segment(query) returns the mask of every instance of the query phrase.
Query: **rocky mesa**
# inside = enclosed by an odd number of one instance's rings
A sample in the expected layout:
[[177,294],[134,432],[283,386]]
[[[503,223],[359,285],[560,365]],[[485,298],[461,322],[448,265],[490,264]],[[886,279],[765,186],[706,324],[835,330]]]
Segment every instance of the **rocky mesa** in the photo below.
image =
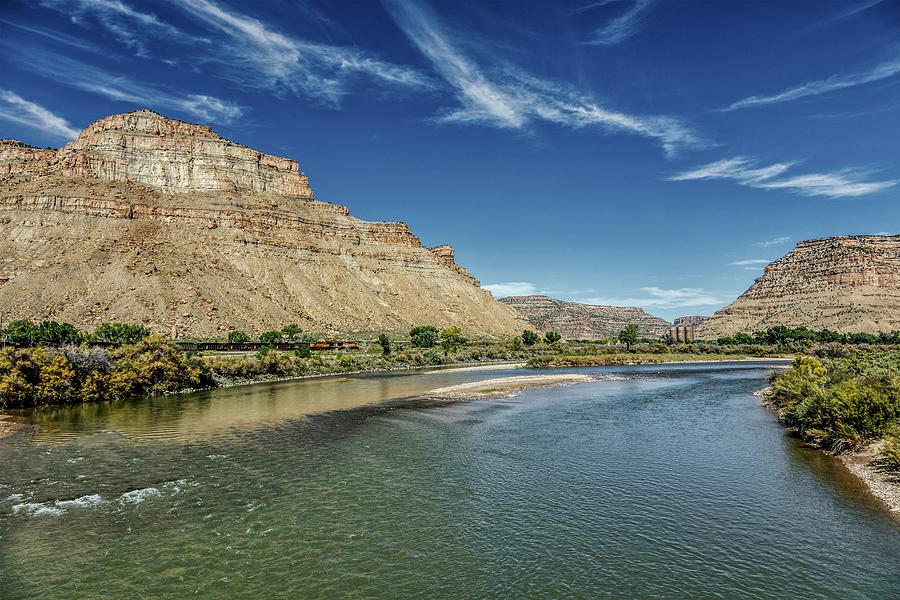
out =
[[584,339],[593,340],[614,337],[628,324],[637,324],[641,337],[654,338],[662,336],[670,330],[670,325],[667,321],[649,314],[640,308],[582,304],[558,300],[547,296],[534,295],[530,296],[512,296],[501,299],[502,302],[514,308],[528,320],[532,326],[542,331],[556,331],[565,339]]
[[699,328],[696,336],[711,339],[743,331],[749,333],[777,325],[804,326],[816,329],[826,328],[843,333],[892,331],[900,329],[900,236],[841,236],[799,242],[791,252],[768,265],[760,278],[733,303],[717,312]]
[[455,263],[453,248],[447,245],[429,249],[403,223],[362,221],[351,216],[346,207],[317,200],[296,161],[266,154],[224,139],[208,127],[172,120],[147,110],[109,116],[94,123],[62,149],[38,149],[14,140],[0,140],[0,309],[6,320],[19,318],[64,320],[84,328],[112,321],[141,322],[158,332],[201,337],[220,337],[234,327],[254,332],[296,322],[308,330],[331,334],[402,330],[416,324],[459,325],[469,334],[504,335],[521,331],[528,324],[513,309],[495,300],[466,270]]

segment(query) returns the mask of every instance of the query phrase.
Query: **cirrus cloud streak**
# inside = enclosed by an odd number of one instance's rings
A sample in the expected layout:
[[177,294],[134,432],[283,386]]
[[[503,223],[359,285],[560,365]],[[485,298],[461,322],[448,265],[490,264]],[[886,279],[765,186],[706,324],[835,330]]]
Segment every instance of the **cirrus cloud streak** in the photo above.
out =
[[730,180],[744,186],[761,189],[782,189],[806,196],[832,198],[855,197],[875,193],[889,188],[897,184],[898,180],[867,181],[870,171],[858,169],[846,169],[830,172],[793,175],[786,174],[797,162],[788,162],[776,163],[763,167],[757,167],[755,161],[739,156],[710,163],[669,177],[670,181],[709,180]]

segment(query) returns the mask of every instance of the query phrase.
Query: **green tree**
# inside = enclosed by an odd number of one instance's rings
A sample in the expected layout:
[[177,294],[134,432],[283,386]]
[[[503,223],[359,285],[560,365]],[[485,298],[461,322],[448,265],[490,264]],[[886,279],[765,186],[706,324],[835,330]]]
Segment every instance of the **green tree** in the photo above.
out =
[[27,320],[16,320],[9,323],[5,331],[5,334],[9,342],[19,345],[31,345],[37,342],[37,328],[35,324]]
[[632,346],[638,342],[638,326],[635,324],[628,324],[625,329],[620,331],[617,337],[618,341],[625,344],[628,351],[630,351]]
[[289,324],[281,329],[281,333],[286,340],[291,341],[295,341],[299,340],[302,336],[302,329],[299,325],[295,324]]
[[561,336],[559,333],[554,331],[551,331],[546,333],[544,337],[544,341],[549,344],[553,344],[561,340]]
[[448,327],[441,331],[440,335],[442,348],[446,356],[466,343],[466,339],[462,334],[460,327],[453,326],[455,327]]
[[429,325],[413,327],[410,331],[410,339],[413,346],[423,348],[431,348],[437,343],[439,335],[437,328]]
[[535,344],[539,339],[538,334],[531,330],[524,330],[522,334],[522,340],[525,346],[531,346]]
[[385,333],[381,333],[378,337],[378,343],[381,347],[384,355],[390,355],[391,351],[391,342],[389,337]]
[[738,332],[731,338],[735,344],[744,344],[746,345],[754,343],[754,337],[744,332]]
[[138,324],[118,323],[105,323],[98,326],[93,333],[93,339],[99,342],[104,342],[122,344],[134,344],[149,337],[151,333],[149,329]]
[[250,336],[245,332],[241,330],[233,330],[228,333],[228,342],[233,343],[245,343],[250,341]]
[[510,339],[509,345],[511,350],[516,351],[520,351],[522,348],[522,340],[521,336],[515,336]]
[[259,337],[260,342],[267,345],[272,345],[282,340],[282,333],[279,331],[266,331],[261,333]]

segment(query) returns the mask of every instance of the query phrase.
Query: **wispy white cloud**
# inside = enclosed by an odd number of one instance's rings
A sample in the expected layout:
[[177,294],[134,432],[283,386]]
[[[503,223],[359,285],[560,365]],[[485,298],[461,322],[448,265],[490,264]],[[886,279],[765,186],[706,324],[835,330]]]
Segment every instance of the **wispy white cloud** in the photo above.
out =
[[610,20],[603,26],[594,31],[588,44],[609,46],[616,45],[632,37],[641,27],[649,8],[654,4],[655,0],[603,0],[585,6],[579,9],[579,14],[591,9],[617,3],[631,3],[630,7],[622,13]]
[[866,71],[832,76],[826,79],[809,82],[768,96],[753,96],[734,102],[723,110],[730,111],[749,107],[787,102],[810,96],[814,96],[871,83],[892,77],[900,73],[900,58],[894,58]]
[[833,198],[862,196],[884,190],[897,184],[899,180],[867,181],[870,172],[859,169],[845,169],[833,172],[785,175],[795,162],[777,163],[764,167],[756,167],[755,162],[745,157],[736,157],[718,161],[671,176],[670,180],[676,181],[721,179],[734,181],[741,185],[762,189],[783,189],[809,197],[824,197]]
[[79,131],[70,125],[67,120],[36,103],[25,99],[12,91],[0,89],[0,118],[31,127],[55,138],[72,139],[78,135]]
[[223,64],[229,69],[238,69],[240,79],[248,84],[264,86],[320,99],[336,105],[346,93],[350,79],[355,76],[364,76],[374,80],[400,87],[426,89],[434,84],[429,78],[415,69],[383,61],[359,49],[304,41],[280,32],[260,20],[230,9],[212,0],[175,0],[180,7],[213,29],[225,34],[226,41],[216,45],[216,54],[206,60]]
[[86,51],[96,53],[102,52],[99,47],[85,40],[56,31],[40,27],[32,27],[6,20],[0,18],[0,23],[33,34],[38,35],[46,39],[75,48]]
[[545,295],[555,297],[565,297],[580,294],[593,293],[594,289],[569,290],[547,289],[542,288],[535,283],[524,281],[513,281],[485,285],[481,286],[489,291],[496,297],[500,298],[508,296],[537,295]]
[[782,245],[790,242],[792,238],[788,236],[782,236],[767,240],[759,241],[754,243],[754,245],[763,248],[769,248],[767,247]]
[[74,23],[87,26],[95,22],[107,30],[120,42],[133,49],[136,54],[145,57],[151,55],[144,40],[150,34],[160,34],[179,41],[208,41],[187,34],[176,27],[162,20],[152,13],[141,11],[120,0],[41,0],[40,5],[69,15]]
[[702,306],[715,306],[725,304],[725,299],[718,295],[701,288],[682,288],[670,289],[655,287],[643,287],[639,289],[645,295],[630,297],[592,297],[582,298],[576,301],[587,304],[618,306],[634,306],[644,308],[648,310],[655,309],[663,309]]
[[755,266],[766,265],[770,263],[771,261],[767,259],[746,259],[728,263],[729,266]]
[[538,294],[538,286],[532,282],[518,281],[506,282],[485,285],[481,286],[497,298],[501,298],[509,296],[525,296]]
[[130,103],[136,107],[150,107],[161,111],[174,110],[185,114],[204,122],[229,123],[241,117],[244,111],[243,107],[234,102],[205,94],[184,94],[169,91],[163,88],[133,80],[124,76],[115,75],[77,60],[64,57],[51,53],[39,52],[31,50],[27,56],[21,55],[18,62],[22,67],[31,69],[41,75],[63,84],[100,95],[115,101]]
[[508,129],[525,130],[533,123],[543,121],[573,128],[596,127],[609,131],[632,133],[655,140],[671,155],[681,148],[700,146],[704,143],[699,136],[679,119],[667,116],[642,116],[611,110],[563,82],[539,79],[515,67],[496,68],[489,75],[473,60],[464,54],[428,8],[412,0],[385,0],[385,5],[394,20],[437,71],[455,90],[460,107],[447,112],[440,117],[442,122],[475,123]]

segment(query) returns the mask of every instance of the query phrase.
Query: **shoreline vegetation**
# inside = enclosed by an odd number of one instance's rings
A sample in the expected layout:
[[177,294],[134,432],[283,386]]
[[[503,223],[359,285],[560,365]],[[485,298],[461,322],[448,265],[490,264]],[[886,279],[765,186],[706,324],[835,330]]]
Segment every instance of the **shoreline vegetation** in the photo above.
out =
[[900,512],[900,349],[861,350],[832,345],[818,349],[815,354],[796,358],[789,369],[773,375],[769,387],[758,393],[784,424],[809,445],[835,456],[894,512]]
[[[3,334],[16,345],[0,348],[0,409],[19,409],[55,405],[124,400],[137,397],[167,395],[241,385],[329,375],[375,373],[436,367],[489,365],[516,362],[532,369],[776,357],[785,355],[784,347],[771,345],[721,345],[714,343],[668,344],[638,340],[635,328],[623,332],[622,340],[562,341],[553,331],[542,336],[530,330],[506,340],[467,339],[458,326],[439,330],[431,325],[412,328],[408,338],[398,339],[381,334],[373,341],[362,341],[334,350],[312,351],[316,344],[286,350],[278,346],[281,341],[306,339],[300,328],[292,325],[258,335],[260,347],[252,352],[206,352],[180,349],[173,341],[151,336],[141,325],[119,324],[102,325],[89,334],[68,325],[48,321],[36,323],[18,321],[10,324]],[[233,331],[228,336],[231,341],[244,342],[252,338],[243,332]]]

